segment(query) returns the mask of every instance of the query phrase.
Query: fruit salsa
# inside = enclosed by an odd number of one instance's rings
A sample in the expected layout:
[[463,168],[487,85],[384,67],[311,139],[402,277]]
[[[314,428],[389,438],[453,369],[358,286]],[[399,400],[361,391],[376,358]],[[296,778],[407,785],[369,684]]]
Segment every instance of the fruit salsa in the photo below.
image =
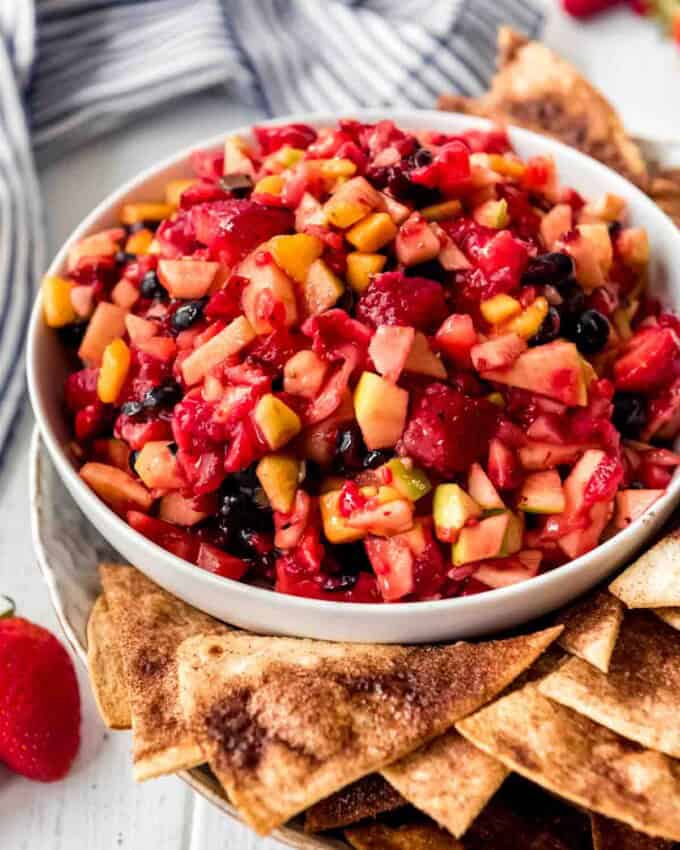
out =
[[663,494],[680,459],[669,447],[680,429],[680,322],[645,293],[649,250],[646,231],[628,224],[624,199],[612,194],[592,200],[561,186],[551,157],[519,158],[502,129],[457,133],[403,131],[388,119],[372,125],[345,120],[319,131],[303,124],[254,128],[252,141],[230,136],[222,149],[196,151],[191,158],[195,178],[169,181],[164,198],[123,205],[118,226],[84,238],[69,249],[64,276],[44,279],[44,317],[81,361],[63,387],[82,479],[136,531],[203,570],[288,594],[345,602],[421,601],[470,595],[522,581],[581,556],[640,516]]

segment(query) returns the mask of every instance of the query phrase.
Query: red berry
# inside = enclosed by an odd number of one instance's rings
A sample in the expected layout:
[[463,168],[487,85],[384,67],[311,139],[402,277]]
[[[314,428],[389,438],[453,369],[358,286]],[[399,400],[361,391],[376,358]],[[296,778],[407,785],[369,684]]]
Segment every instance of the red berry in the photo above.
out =
[[401,271],[378,274],[360,298],[356,308],[356,317],[374,328],[381,324],[411,326],[424,332],[432,332],[441,324],[448,314],[443,287],[438,282],[422,277],[406,277]]
[[191,562],[195,562],[197,557],[199,542],[198,538],[178,526],[159,520],[137,511],[128,511],[127,520],[131,527],[155,543],[178,557]]
[[562,0],[563,6],[566,12],[577,18],[587,18],[620,4],[621,0]]
[[317,132],[310,126],[299,123],[295,123],[282,126],[271,127],[259,126],[253,127],[253,133],[263,156],[274,152],[287,145],[294,148],[305,149],[317,139]]
[[14,617],[0,621],[0,759],[12,770],[34,780],[46,782],[58,780],[66,775],[78,751],[80,742],[80,699],[78,685],[72,661],[59,641],[46,630],[21,618]]
[[193,169],[198,176],[205,179],[213,181],[218,181],[223,174],[224,168],[224,153],[223,148],[212,150],[196,150],[191,153],[191,162]]
[[629,342],[623,354],[614,364],[614,383],[618,390],[649,393],[667,384],[672,380],[680,352],[673,329],[667,328],[646,328],[638,332]]

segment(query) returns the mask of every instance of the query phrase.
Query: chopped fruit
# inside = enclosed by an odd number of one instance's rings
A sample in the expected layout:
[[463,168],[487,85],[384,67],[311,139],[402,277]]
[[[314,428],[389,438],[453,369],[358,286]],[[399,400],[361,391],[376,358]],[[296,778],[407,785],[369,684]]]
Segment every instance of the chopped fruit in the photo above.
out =
[[460,201],[454,199],[440,203],[431,205],[420,210],[421,215],[428,221],[437,221],[459,216],[462,212],[462,206]]
[[180,558],[195,563],[198,553],[199,541],[196,536],[185,529],[157,519],[135,510],[130,510],[127,514],[127,520],[131,527],[158,545]]
[[256,335],[251,325],[245,317],[241,316],[235,319],[225,328],[192,352],[182,363],[182,374],[187,385],[191,386],[199,382],[212,368],[238,352],[250,343]]
[[471,366],[471,350],[477,344],[478,336],[471,316],[464,314],[452,314],[443,323],[435,335],[435,340],[439,349],[454,361],[455,365],[465,368]]
[[97,393],[102,403],[114,403],[118,398],[127,377],[131,361],[131,354],[129,348],[123,340],[119,338],[110,343],[105,349],[102,358],[102,363],[100,368],[97,386]]
[[413,213],[401,226],[396,237],[395,250],[398,262],[407,267],[427,262],[437,257],[441,251],[440,241],[423,216],[418,213]]
[[347,524],[352,528],[363,530],[367,533],[380,536],[390,537],[396,534],[407,531],[413,527],[413,505],[410,501],[402,499],[392,499],[384,503],[377,497],[375,500],[369,499],[366,505],[353,511],[347,519]]
[[565,512],[571,516],[576,515],[586,507],[586,489],[599,467],[606,459],[605,453],[599,450],[592,449],[585,452],[580,458],[572,469],[563,486],[565,499]]
[[484,342],[473,346],[470,351],[470,355],[474,368],[480,372],[485,372],[491,369],[504,369],[511,366],[528,347],[526,341],[516,333],[508,333],[501,336],[492,338]]
[[298,415],[282,401],[272,394],[266,394],[258,402],[254,412],[254,420],[268,446],[275,451],[283,446],[299,433],[301,429],[301,422]]
[[598,223],[602,222],[608,224],[616,221],[620,221],[624,216],[626,207],[625,199],[618,195],[610,193],[606,193],[595,201],[590,202],[585,205],[580,212],[579,217],[580,224]]
[[337,544],[348,543],[362,539],[366,534],[365,529],[350,527],[347,523],[346,518],[341,514],[339,506],[340,498],[340,490],[332,490],[320,496],[319,501],[324,533],[329,542]]
[[416,501],[431,491],[432,487],[428,477],[425,472],[413,464],[409,458],[394,458],[384,466],[389,472],[388,479],[393,487],[403,496],[412,501]]
[[346,234],[347,239],[358,251],[371,253],[377,251],[393,239],[398,232],[395,224],[387,213],[376,212],[368,215],[353,226]]
[[451,543],[456,541],[459,532],[471,521],[482,516],[482,507],[457,484],[442,484],[436,488],[433,501],[433,513],[436,537],[439,541]]
[[248,150],[247,143],[241,138],[237,136],[230,136],[225,140],[224,153],[223,175],[241,174],[246,175],[252,178],[256,175],[253,163],[247,154]]
[[500,293],[492,298],[484,301],[480,305],[480,310],[485,320],[491,324],[498,325],[515,316],[522,312],[522,306],[519,301],[506,294]]
[[148,511],[153,503],[153,498],[147,489],[126,472],[115,467],[95,462],[88,462],[80,470],[80,476],[100,498],[116,511],[121,512],[134,508]]
[[283,454],[269,454],[262,458],[257,465],[256,474],[273,510],[283,513],[288,513],[293,505],[300,475],[301,469],[300,461],[291,456]]
[[151,441],[146,443],[136,456],[134,470],[146,486],[150,489],[158,488],[168,490],[183,488],[186,483],[184,478],[180,475],[176,457],[172,450],[170,441]]
[[376,371],[392,384],[397,382],[406,364],[415,339],[415,332],[413,328],[398,326],[380,325],[377,329],[370,342],[368,352]]
[[540,229],[541,236],[547,249],[553,251],[554,247],[565,234],[572,230],[573,222],[573,212],[572,207],[567,204],[558,204],[546,213],[541,220]]
[[89,366],[97,366],[101,364],[104,352],[109,344],[114,340],[123,336],[126,330],[125,325],[126,310],[118,306],[107,302],[99,302],[89,322],[77,355]]
[[615,527],[619,529],[625,528],[641,516],[659,499],[663,496],[665,491],[661,489],[630,489],[619,491],[616,495],[616,511],[614,521]]
[[74,272],[82,261],[88,258],[96,258],[114,255],[118,252],[120,241],[125,237],[126,231],[121,228],[115,228],[83,238],[68,250],[67,269],[69,273]]
[[165,203],[173,207],[180,207],[181,196],[186,190],[198,184],[199,181],[193,178],[187,179],[179,179],[171,180],[166,184],[165,191]]
[[305,280],[303,284],[303,296],[307,315],[315,315],[333,307],[342,296],[345,290],[343,282],[322,259],[317,259],[310,266]]
[[291,549],[298,545],[309,522],[312,503],[311,497],[304,490],[297,488],[294,503],[290,512],[286,513],[274,512],[275,535],[273,544],[279,549]]
[[[111,292],[111,298],[112,302],[126,310],[131,309],[141,296],[137,287],[130,281],[123,277],[115,286]],[[94,307],[88,303],[84,310],[78,309],[79,316],[89,317]],[[75,295],[76,290],[91,289],[88,287],[74,287],[72,295]],[[75,304],[75,298],[71,298],[73,299]],[[91,301],[90,297],[87,301]]]
[[254,185],[253,194],[261,195],[262,194],[267,194],[277,196],[281,194],[286,182],[280,175],[273,174],[262,178]]
[[182,496],[179,491],[172,491],[161,498],[159,506],[159,518],[166,522],[188,527],[195,525],[208,518],[214,509],[214,505],[207,503],[205,509],[195,503],[199,500]]
[[190,299],[201,298],[209,292],[220,267],[219,263],[192,260],[188,259],[174,260],[163,260],[159,261],[157,271],[158,279],[173,298]]
[[249,281],[242,293],[241,301],[244,314],[257,334],[271,333],[279,325],[292,326],[297,320],[297,301],[293,282],[278,266],[269,252],[257,250],[238,267],[238,274]]
[[494,486],[501,490],[515,489],[521,481],[521,471],[515,453],[498,438],[493,438],[489,445],[489,454],[487,466],[488,475]]
[[565,509],[565,497],[560,477],[556,470],[531,473],[526,478],[519,493],[517,505],[520,510],[530,513],[545,514],[555,514],[562,513]]
[[350,227],[368,214],[374,209],[382,207],[382,199],[378,191],[363,177],[355,177],[340,186],[326,203],[324,207],[324,213],[327,220],[336,227],[344,229]]
[[457,539],[452,548],[452,559],[455,566],[459,566],[469,563],[503,556],[508,553],[504,551],[504,542],[509,529],[512,514],[505,512],[482,519],[475,524],[464,527],[460,532]]
[[248,569],[248,564],[240,558],[233,556],[214,546],[204,542],[201,542],[198,549],[196,564],[199,567],[223,578],[227,578],[238,581],[245,575]]
[[72,281],[64,278],[56,277],[44,277],[42,284],[42,290],[43,310],[47,326],[55,328],[63,327],[75,321],[77,316],[71,300],[71,293],[74,286]]
[[530,339],[538,333],[545,320],[548,315],[549,309],[549,304],[546,298],[539,296],[521,312],[522,313],[504,324],[500,330],[505,333],[514,333],[526,340]]
[[299,283],[304,284],[307,279],[312,264],[321,256],[324,246],[323,242],[317,237],[306,234],[276,236],[268,242],[265,246],[261,246],[261,250],[270,250],[277,265],[288,275]]
[[136,343],[140,341],[147,341],[156,335],[159,329],[157,323],[147,320],[133,314],[129,313],[125,316],[125,327],[132,343]]
[[575,275],[576,279],[586,291],[603,286],[605,279],[599,259],[597,247],[592,240],[586,239],[580,231],[576,230],[569,233],[553,245],[553,250],[569,254],[574,262]]
[[125,244],[125,253],[137,255],[150,253],[149,252],[153,239],[153,232],[144,228],[129,236]]
[[354,251],[347,254],[347,280],[350,286],[357,292],[362,292],[369,286],[372,276],[382,271],[387,259],[384,254],[370,253],[365,253],[358,251]]
[[508,205],[505,199],[499,200],[490,200],[485,202],[473,210],[473,217],[476,222],[482,226],[500,230],[507,227],[509,222]]
[[426,333],[438,327],[447,314],[444,290],[438,282],[422,277],[407,277],[401,272],[387,272],[375,276],[368,287],[360,296],[356,310],[356,318],[373,327],[383,324],[411,326]]
[[416,332],[404,366],[405,371],[427,376],[437,379],[446,379],[447,373],[445,366],[436,354],[432,350],[428,339],[422,332]]
[[470,496],[481,508],[485,512],[495,512],[505,510],[505,506],[493,484],[479,463],[474,463],[470,468],[468,480],[468,492]]
[[[472,575],[474,579],[492,588],[506,587],[534,577],[539,571],[542,554],[540,551],[534,553],[529,550],[525,552],[520,552],[513,556],[501,559],[496,559],[489,563],[482,564]],[[530,553],[534,557],[528,557]]]
[[371,450],[394,447],[401,437],[405,425],[409,398],[408,392],[373,373],[363,372],[354,393],[355,416],[367,448]]
[[634,268],[640,268],[645,266],[649,261],[649,241],[647,231],[642,228],[624,228],[619,234],[616,241],[616,247],[619,255],[625,264]]
[[601,502],[593,505],[589,512],[588,523],[584,530],[577,530],[565,535],[558,540],[559,546],[568,557],[574,559],[592,550],[597,544],[611,517],[613,511],[611,502]]
[[174,211],[173,207],[167,204],[161,203],[131,203],[123,206],[120,213],[120,220],[122,224],[129,225],[135,224],[141,222],[151,221],[158,222],[170,216]]
[[511,366],[489,370],[482,370],[481,375],[484,380],[492,381],[527,390],[552,398],[569,406],[587,404],[587,395],[584,377],[578,350],[573,343],[558,340],[523,352]]
[[530,442],[518,449],[518,456],[523,467],[528,470],[544,470],[553,469],[557,466],[574,463],[590,446],[573,444],[561,445],[544,442]]
[[622,355],[614,363],[614,382],[617,390],[647,393],[653,392],[672,378],[675,364],[680,355],[677,338],[671,328],[644,328],[634,335],[625,348]]
[[596,224],[578,224],[577,229],[580,234],[582,239],[589,243],[592,247],[603,274],[606,276],[611,267],[613,259],[613,249],[608,227],[605,223],[598,223]]
[[440,251],[438,255],[439,264],[447,271],[462,271],[472,269],[472,264],[449,236],[444,231],[441,227],[434,225],[433,228],[440,241]]
[[298,352],[286,362],[284,369],[284,390],[288,393],[301,396],[308,399],[314,399],[322,387],[329,364],[313,351],[304,350]]
[[415,587],[414,576],[414,556],[407,542],[401,534],[386,539],[377,537],[368,537],[364,543],[368,557],[374,570],[383,599],[387,602],[394,602],[412,593]]

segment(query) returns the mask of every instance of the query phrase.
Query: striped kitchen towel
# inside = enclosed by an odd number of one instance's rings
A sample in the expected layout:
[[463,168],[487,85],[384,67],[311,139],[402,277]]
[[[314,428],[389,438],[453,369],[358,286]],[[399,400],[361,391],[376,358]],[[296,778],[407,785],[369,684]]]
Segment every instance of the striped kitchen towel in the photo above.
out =
[[227,85],[230,95],[246,99],[268,116],[300,111],[347,110],[359,107],[390,105],[430,107],[443,90],[474,96],[486,88],[494,67],[497,28],[505,22],[532,36],[542,28],[541,8],[526,0],[36,0],[5,0],[0,9],[0,462],[24,393],[22,349],[33,293],[45,264],[39,191],[35,173],[34,152],[41,162],[144,114],[156,106],[212,86]]

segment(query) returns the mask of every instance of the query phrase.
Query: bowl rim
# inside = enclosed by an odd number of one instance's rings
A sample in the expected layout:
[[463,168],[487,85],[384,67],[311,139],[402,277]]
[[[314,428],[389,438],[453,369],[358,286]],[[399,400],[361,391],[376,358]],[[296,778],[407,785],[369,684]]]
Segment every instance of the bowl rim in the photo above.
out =
[[[381,603],[356,603],[314,599],[287,594],[214,575],[171,553],[136,531],[112,510],[81,480],[49,425],[38,387],[39,364],[36,355],[38,335],[45,330],[42,321],[42,296],[38,290],[31,313],[27,337],[26,369],[30,399],[38,428],[60,476],[69,489],[78,491],[88,515],[98,515],[120,535],[131,538],[135,545],[147,549],[149,554],[188,579],[197,579],[218,590],[228,582],[230,590],[246,603],[248,599],[266,601],[276,594],[277,604],[290,610],[326,612],[346,610],[348,615],[358,610],[384,621],[409,614],[449,611],[452,615],[463,610],[471,614],[490,605],[508,603],[531,593],[537,594],[567,580],[568,576],[588,570],[591,558],[614,555],[614,548],[628,543],[629,553],[634,553],[637,530],[653,522],[657,512],[669,504],[676,505],[680,502],[680,475],[678,470],[663,496],[643,515],[586,554],[528,580],[470,596],[413,602]],[[497,124],[487,119],[436,110],[407,110],[374,108],[332,112],[297,113],[234,128],[201,139],[141,171],[108,195],[82,220],[63,243],[45,272],[46,276],[58,275],[62,270],[69,248],[95,228],[97,221],[120,204],[123,198],[165,170],[186,162],[193,150],[218,147],[229,134],[251,136],[253,126],[278,126],[296,122],[321,127],[336,124],[339,119],[350,116],[364,122],[391,120],[408,128],[458,132],[470,129],[489,129]],[[522,128],[511,126],[507,128],[511,140],[541,145],[555,158],[559,172],[561,162],[572,162],[610,182],[611,190],[644,206],[652,217],[657,219],[656,228],[669,234],[676,243],[680,261],[680,230],[639,188],[600,162],[556,140]]]

